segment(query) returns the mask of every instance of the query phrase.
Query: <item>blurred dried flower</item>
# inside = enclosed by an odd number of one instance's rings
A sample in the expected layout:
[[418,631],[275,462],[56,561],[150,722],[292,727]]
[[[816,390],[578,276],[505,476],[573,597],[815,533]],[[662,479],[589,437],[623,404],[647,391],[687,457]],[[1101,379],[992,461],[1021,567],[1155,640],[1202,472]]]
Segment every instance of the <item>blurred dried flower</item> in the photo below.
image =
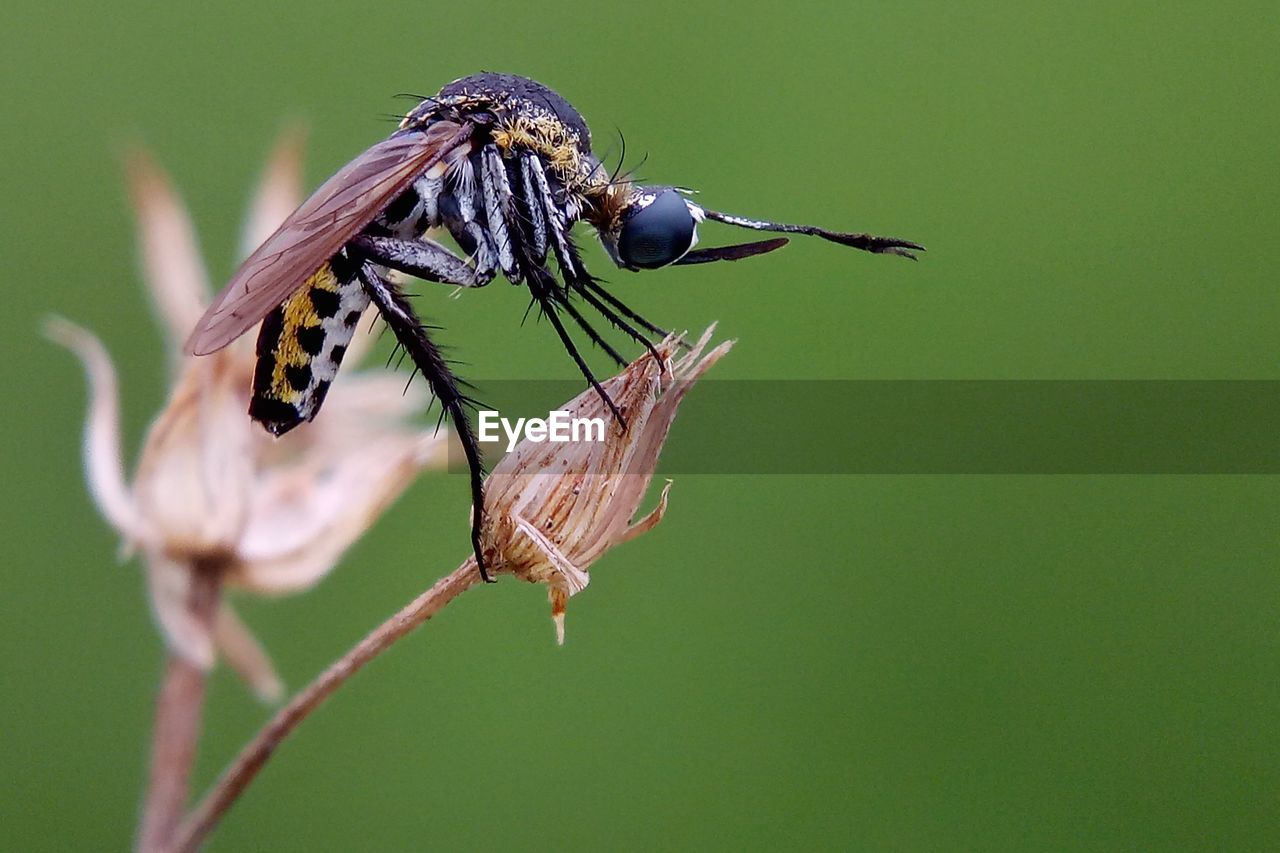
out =
[[666,366],[665,370],[647,353],[602,385],[628,420],[625,433],[615,422],[595,391],[588,389],[561,408],[572,418],[606,418],[608,426],[604,440],[557,443],[524,441],[498,463],[486,483],[488,511],[482,537],[485,554],[495,568],[531,582],[547,583],[558,642],[564,641],[564,613],[568,599],[588,586],[588,568],[608,550],[653,528],[665,514],[670,481],[665,485],[656,507],[638,521],[632,521],[652,479],[657,460],[683,396],[702,375],[734,345],[729,340],[702,356],[714,330],[713,324],[689,350],[673,361],[681,340],[672,335],[656,347]]
[[[121,460],[117,382],[112,362],[97,337],[61,318],[49,321],[47,336],[77,353],[88,374],[91,398],[84,439],[85,470],[90,491],[103,516],[120,532],[127,552],[142,551],[155,614],[171,652],[207,670],[219,651],[263,699],[277,700],[283,689],[264,652],[224,600],[211,618],[192,607],[199,572],[216,572],[217,581],[265,595],[307,590],[329,572],[343,553],[424,467],[445,467],[445,433],[416,429],[405,418],[425,405],[424,396],[388,372],[343,372],[327,399],[323,417],[276,440],[252,423],[246,413],[254,360],[251,335],[210,357],[184,357],[180,346],[207,303],[207,279],[189,214],[165,175],[141,150],[128,157],[128,180],[136,213],[144,276],[165,329],[174,381],[168,401],[149,429],[132,484],[126,483]],[[301,138],[295,133],[278,144],[253,200],[242,241],[244,251],[258,245],[296,205],[300,196]],[[348,364],[362,355],[370,335],[360,334],[345,357]]]

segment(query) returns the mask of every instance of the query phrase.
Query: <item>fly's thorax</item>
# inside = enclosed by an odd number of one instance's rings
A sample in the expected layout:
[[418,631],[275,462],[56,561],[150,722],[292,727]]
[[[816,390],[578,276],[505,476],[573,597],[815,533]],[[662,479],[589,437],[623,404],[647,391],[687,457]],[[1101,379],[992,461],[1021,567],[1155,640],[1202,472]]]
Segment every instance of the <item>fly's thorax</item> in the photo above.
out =
[[436,120],[469,121],[497,145],[505,159],[530,151],[540,157],[551,177],[572,194],[581,194],[600,181],[600,166],[591,153],[591,134],[582,115],[555,91],[535,81],[517,75],[483,73],[462,78],[446,86],[435,96],[425,99],[407,115],[401,125],[402,129],[425,127]]
[[[425,99],[406,115],[400,129],[422,128],[437,120],[468,121],[482,128],[493,128],[512,141],[534,143],[547,149],[541,152],[551,160],[551,150],[571,145],[579,152],[590,153],[591,143],[590,131],[580,113],[555,91],[533,80],[515,75],[483,73],[462,78],[447,85],[436,95]],[[561,159],[569,157],[571,152],[561,150]],[[495,134],[495,141],[504,142]]]
[[551,118],[580,140],[585,149],[590,149],[590,132],[581,114],[558,93],[537,81],[516,75],[493,73],[482,73],[462,78],[447,85],[432,100],[456,110],[465,115],[489,112],[499,121],[512,121],[518,118]]
[[505,158],[527,151],[538,155],[550,171],[567,189],[575,190],[588,179],[594,160],[579,134],[550,113],[522,112],[502,119],[491,129],[491,137]]

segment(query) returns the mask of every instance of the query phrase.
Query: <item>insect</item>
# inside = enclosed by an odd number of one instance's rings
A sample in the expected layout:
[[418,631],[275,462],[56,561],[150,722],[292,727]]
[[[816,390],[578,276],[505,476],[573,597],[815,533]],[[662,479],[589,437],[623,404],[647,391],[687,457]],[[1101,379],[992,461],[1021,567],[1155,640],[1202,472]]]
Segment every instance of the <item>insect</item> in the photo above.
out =
[[[580,219],[594,227],[609,257],[629,271],[744,258],[781,248],[786,237],[698,250],[698,225],[708,220],[757,231],[805,234],[871,252],[913,257],[922,247],[913,242],[740,217],[701,207],[676,187],[640,185],[608,171],[591,151],[591,135],[581,115],[557,93],[527,77],[483,72],[454,81],[410,110],[393,134],[360,154],[321,186],[244,262],[196,325],[186,347],[191,354],[204,355],[220,350],[261,321],[249,414],[276,436],[317,415],[363,312],[372,303],[425,379],[455,430],[468,463],[473,510],[471,540],[482,577],[490,580],[479,540],[484,498],[482,462],[467,410],[473,404],[398,286],[388,276],[389,270],[457,287],[484,287],[500,273],[513,284],[523,284],[577,366],[623,425],[622,414],[614,407],[569,334],[565,318],[620,365],[627,361],[601,337],[579,308],[585,305],[656,356],[649,336],[666,334],[627,306],[587,271],[569,230]],[[433,228],[444,228],[464,254],[460,255],[426,235]]]

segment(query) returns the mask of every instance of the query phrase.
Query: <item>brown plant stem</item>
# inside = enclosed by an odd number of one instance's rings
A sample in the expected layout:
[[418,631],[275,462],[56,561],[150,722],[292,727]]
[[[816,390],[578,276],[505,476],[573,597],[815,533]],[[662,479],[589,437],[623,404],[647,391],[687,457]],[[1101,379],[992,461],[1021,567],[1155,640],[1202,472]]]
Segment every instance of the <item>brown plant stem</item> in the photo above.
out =
[[475,560],[473,556],[376,628],[299,693],[266,724],[243,749],[197,806],[178,827],[171,849],[175,851],[196,851],[233,804],[253,780],[281,742],[331,695],[366,664],[430,618],[460,594],[481,581]]
[[[200,666],[176,654],[170,654],[156,704],[148,785],[139,824],[136,846],[140,853],[154,853],[165,850],[181,819],[189,797],[189,780],[197,749],[206,684],[206,673]],[[211,631],[219,603],[222,561],[196,560],[191,565],[192,581],[187,606],[196,621]]]

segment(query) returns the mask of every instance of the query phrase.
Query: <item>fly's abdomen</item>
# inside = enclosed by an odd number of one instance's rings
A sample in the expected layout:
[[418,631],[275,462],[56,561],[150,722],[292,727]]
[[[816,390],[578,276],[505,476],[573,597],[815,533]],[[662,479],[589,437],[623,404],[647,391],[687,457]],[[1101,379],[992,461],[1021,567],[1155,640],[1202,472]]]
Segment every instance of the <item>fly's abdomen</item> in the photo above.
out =
[[339,274],[331,261],[321,267],[284,303],[264,318],[257,342],[257,359],[249,414],[275,435],[281,435],[301,423],[315,417],[344,356],[362,313],[369,303],[354,268]]

